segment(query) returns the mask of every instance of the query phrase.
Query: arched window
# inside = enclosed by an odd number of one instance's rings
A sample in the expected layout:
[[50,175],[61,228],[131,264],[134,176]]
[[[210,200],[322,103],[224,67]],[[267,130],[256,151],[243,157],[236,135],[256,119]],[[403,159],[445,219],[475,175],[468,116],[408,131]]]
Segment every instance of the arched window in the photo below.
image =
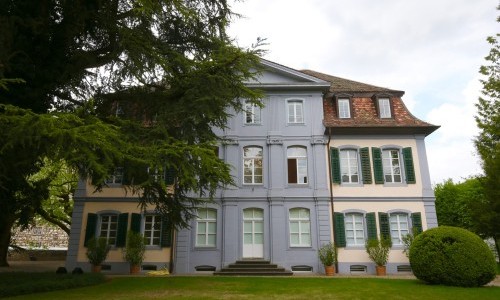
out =
[[263,184],[263,151],[261,147],[256,147],[250,146],[252,147],[243,147],[243,157],[244,157],[243,161],[244,177],[244,184]]
[[409,219],[407,213],[398,212],[396,213],[390,213],[389,217],[390,227],[390,232],[393,245],[403,245],[402,239],[405,235],[409,234]]
[[347,246],[365,246],[364,222],[364,218],[363,214],[359,213],[346,213],[344,217],[345,225],[346,240]]
[[307,184],[308,180],[307,179],[307,152],[306,148],[302,147],[289,147],[287,150],[288,179],[288,183],[299,184]]
[[289,210],[290,234],[290,247],[307,247],[311,246],[310,213],[309,209],[303,208],[294,208]]

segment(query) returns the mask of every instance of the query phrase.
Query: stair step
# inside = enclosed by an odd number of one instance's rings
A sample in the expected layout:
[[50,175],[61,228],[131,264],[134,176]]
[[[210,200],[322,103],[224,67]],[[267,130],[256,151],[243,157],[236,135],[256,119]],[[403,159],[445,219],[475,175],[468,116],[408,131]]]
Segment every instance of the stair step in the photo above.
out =
[[220,270],[223,272],[232,272],[230,273],[237,272],[282,272],[287,271],[283,268],[224,268]]
[[270,261],[258,259],[253,260],[239,260],[234,263],[230,264],[219,271],[212,273],[215,275],[238,276],[290,276],[294,273],[284,268],[270,262]]
[[289,271],[279,272],[225,272],[220,271],[212,273],[215,275],[224,276],[292,276],[294,272]]
[[250,265],[255,264],[270,264],[271,262],[267,260],[254,260],[250,259],[248,260],[238,260],[234,263],[237,264],[246,264]]
[[268,268],[272,269],[274,268],[278,268],[278,265],[276,264],[242,264],[234,263],[236,264],[231,264],[226,267],[229,268],[249,268],[247,269],[254,268]]

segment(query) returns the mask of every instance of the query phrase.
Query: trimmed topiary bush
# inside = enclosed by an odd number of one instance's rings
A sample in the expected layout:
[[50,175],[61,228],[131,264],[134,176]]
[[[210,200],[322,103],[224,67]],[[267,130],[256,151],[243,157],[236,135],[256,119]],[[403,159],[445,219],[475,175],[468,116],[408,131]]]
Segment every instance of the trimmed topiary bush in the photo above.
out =
[[445,226],[440,226],[426,231],[420,234],[416,237],[411,245],[409,259],[414,275],[419,279],[431,284],[439,284],[468,287],[481,286],[489,282],[495,278],[496,274],[496,263],[492,253],[484,241],[479,237],[473,233],[461,228]]

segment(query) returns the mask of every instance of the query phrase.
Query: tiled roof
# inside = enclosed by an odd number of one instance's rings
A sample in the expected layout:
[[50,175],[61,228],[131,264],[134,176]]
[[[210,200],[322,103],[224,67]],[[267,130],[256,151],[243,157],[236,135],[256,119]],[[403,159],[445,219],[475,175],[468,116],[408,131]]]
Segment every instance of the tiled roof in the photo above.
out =
[[[405,92],[376,86],[342,78],[309,70],[302,70],[302,72],[308,75],[313,76],[331,83],[329,92],[324,99],[324,124],[327,129],[339,134],[362,134],[366,133],[381,134],[423,134],[427,135],[436,130],[440,126],[433,125],[417,118],[411,114],[403,102],[401,98]],[[351,118],[338,118],[337,108],[334,100],[336,95],[343,93],[350,95],[351,103]],[[376,102],[373,96],[381,94],[390,98],[392,104],[391,108],[392,118],[384,119],[380,118],[377,111]]]

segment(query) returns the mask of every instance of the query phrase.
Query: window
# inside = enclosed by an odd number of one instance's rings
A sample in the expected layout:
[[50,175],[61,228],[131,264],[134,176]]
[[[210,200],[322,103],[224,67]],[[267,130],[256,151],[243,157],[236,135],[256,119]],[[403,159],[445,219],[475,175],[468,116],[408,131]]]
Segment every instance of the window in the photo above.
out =
[[341,183],[359,183],[358,155],[357,151],[352,149],[345,150],[340,150],[340,161]]
[[198,214],[196,226],[196,247],[216,247],[216,224],[217,214],[216,210],[212,209],[198,209]]
[[147,246],[158,246],[160,245],[161,233],[161,217],[157,215],[145,215],[144,218],[144,236],[146,243]]
[[386,183],[398,183],[402,182],[400,158],[399,150],[393,150],[382,150],[382,159],[384,179]]
[[119,167],[115,168],[113,175],[112,175],[107,179],[106,180],[106,184],[122,184],[123,182],[123,176],[124,174],[123,167]]
[[338,114],[339,118],[349,118],[351,117],[350,112],[350,103],[349,99],[345,98],[343,98],[337,100],[338,108]]
[[391,118],[391,113],[390,102],[389,98],[381,98],[379,99],[378,100],[378,106],[379,114],[380,118]]
[[116,243],[117,232],[118,226],[118,216],[115,214],[102,214],[100,220],[100,230],[99,237],[107,238],[106,239],[108,244],[113,245],[117,244]]
[[254,104],[249,101],[245,101],[245,110],[244,108],[245,116],[245,124],[260,124],[261,122],[261,109],[258,105]]
[[364,246],[365,242],[364,227],[363,215],[359,213],[347,213],[344,218],[345,224],[346,238],[347,246]]
[[393,245],[401,245],[403,244],[402,239],[405,235],[409,234],[409,225],[408,214],[404,213],[391,213],[389,218],[390,224],[390,233]]
[[287,150],[288,177],[288,183],[301,184],[307,184],[307,150],[303,147],[289,147]]
[[303,208],[295,208],[289,210],[290,230],[290,246],[294,247],[298,247],[311,246],[310,218],[310,210]]
[[291,100],[287,102],[288,123],[304,123],[303,102],[302,100]]
[[244,155],[243,153],[244,159],[243,158],[244,169],[244,184],[263,184],[263,155],[262,151],[263,151],[261,147],[243,147]]

